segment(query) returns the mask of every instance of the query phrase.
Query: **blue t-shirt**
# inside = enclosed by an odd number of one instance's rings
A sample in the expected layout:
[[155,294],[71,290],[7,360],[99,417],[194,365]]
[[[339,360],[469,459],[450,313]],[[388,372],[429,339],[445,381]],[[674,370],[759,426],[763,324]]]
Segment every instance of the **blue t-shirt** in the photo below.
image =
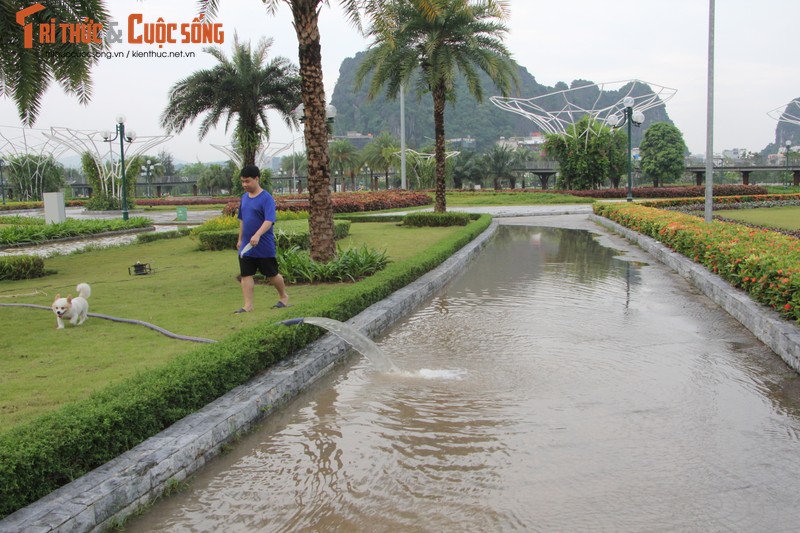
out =
[[267,219],[274,223],[265,234],[260,237],[259,244],[248,251],[245,255],[251,257],[263,258],[276,257],[276,247],[274,235],[274,226],[276,219],[276,205],[274,199],[265,189],[255,197],[251,199],[246,192],[242,197],[238,217],[243,222],[242,241],[239,253],[248,244],[250,239]]

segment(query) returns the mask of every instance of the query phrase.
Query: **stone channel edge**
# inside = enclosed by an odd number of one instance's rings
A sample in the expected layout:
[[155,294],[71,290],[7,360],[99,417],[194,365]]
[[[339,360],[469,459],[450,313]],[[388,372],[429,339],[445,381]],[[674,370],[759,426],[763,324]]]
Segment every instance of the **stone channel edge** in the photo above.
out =
[[795,371],[800,373],[800,329],[793,323],[781,318],[778,313],[766,306],[753,301],[745,292],[732,286],[719,276],[654,239],[634,231],[605,218],[591,214],[590,220],[624,237],[634,243],[690,282],[710,299],[726,311],[762,342],[768,346]]

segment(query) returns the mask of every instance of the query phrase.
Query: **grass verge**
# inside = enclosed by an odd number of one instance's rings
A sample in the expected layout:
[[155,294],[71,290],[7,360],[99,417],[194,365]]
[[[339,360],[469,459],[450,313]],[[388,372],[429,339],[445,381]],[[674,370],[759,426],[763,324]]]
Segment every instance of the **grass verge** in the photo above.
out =
[[756,225],[779,228],[789,230],[800,230],[800,207],[796,206],[787,206],[783,207],[773,207],[753,209],[725,210],[719,210],[714,213],[727,219],[731,219]]
[[[438,228],[405,228],[391,223],[355,224],[349,242],[387,248],[393,261],[386,269],[358,283],[290,286],[291,309],[266,310],[275,292],[270,288],[257,296],[258,312],[232,316],[231,311],[239,306],[241,296],[235,281],[235,259],[230,252],[194,252],[195,242],[184,238],[54,259],[58,272],[45,292],[71,288],[81,280],[93,283],[92,312],[129,317],[133,313],[145,320],[179,333],[221,339],[217,344],[197,346],[172,340],[145,329],[92,319],[83,326],[56,332],[52,315],[40,310],[9,314],[15,323],[1,326],[0,335],[29,343],[28,348],[16,352],[8,361],[17,363],[15,375],[32,368],[40,371],[32,381],[50,380],[39,393],[73,375],[62,391],[71,394],[77,383],[94,382],[62,406],[50,405],[47,413],[23,420],[0,434],[0,515],[6,515],[109,460],[203,406],[318,337],[322,332],[315,328],[283,328],[274,325],[276,321],[299,316],[322,316],[344,321],[435,267],[489,226],[490,218],[485,216],[464,227]],[[4,293],[43,290],[35,280],[0,284]],[[138,261],[151,263],[157,271],[151,276],[128,277],[127,266]],[[32,297],[38,303],[51,301],[51,294]],[[32,380],[18,379],[19,384]]]

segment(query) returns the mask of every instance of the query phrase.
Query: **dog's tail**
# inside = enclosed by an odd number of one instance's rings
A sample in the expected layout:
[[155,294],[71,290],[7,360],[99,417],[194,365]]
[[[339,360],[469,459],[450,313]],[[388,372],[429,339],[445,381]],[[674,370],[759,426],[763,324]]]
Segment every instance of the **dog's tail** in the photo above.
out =
[[91,294],[91,291],[90,286],[86,283],[80,283],[76,288],[79,294],[79,296],[85,298],[83,299],[88,299]]

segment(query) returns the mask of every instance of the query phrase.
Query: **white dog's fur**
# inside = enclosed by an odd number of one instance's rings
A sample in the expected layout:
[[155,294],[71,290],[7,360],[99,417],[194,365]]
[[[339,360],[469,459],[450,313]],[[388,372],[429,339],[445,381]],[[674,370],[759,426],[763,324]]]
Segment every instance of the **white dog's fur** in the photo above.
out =
[[81,325],[87,318],[89,308],[88,299],[91,293],[90,285],[81,282],[76,288],[80,296],[73,298],[70,294],[65,298],[61,298],[59,293],[51,306],[56,316],[57,324],[57,329],[64,329],[64,319],[68,319],[72,325]]

